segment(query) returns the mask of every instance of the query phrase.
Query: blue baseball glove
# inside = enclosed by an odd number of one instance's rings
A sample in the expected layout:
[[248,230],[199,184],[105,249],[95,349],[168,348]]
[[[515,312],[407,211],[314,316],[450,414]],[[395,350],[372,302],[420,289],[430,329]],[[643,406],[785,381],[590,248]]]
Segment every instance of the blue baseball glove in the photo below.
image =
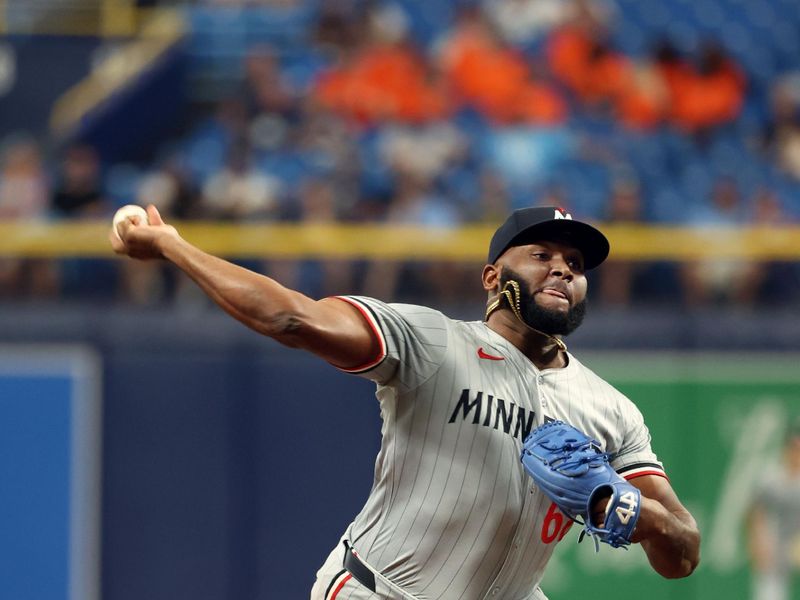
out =
[[[580,539],[587,535],[593,538],[597,548],[597,539],[616,548],[629,546],[639,516],[641,501],[641,492],[616,473],[609,463],[609,455],[601,451],[599,443],[572,426],[560,421],[553,421],[544,424],[533,430],[524,441],[521,460],[526,471],[534,480],[537,485],[558,507],[565,515],[584,526]],[[600,524],[593,523],[592,517],[598,503],[605,498],[609,498]]]

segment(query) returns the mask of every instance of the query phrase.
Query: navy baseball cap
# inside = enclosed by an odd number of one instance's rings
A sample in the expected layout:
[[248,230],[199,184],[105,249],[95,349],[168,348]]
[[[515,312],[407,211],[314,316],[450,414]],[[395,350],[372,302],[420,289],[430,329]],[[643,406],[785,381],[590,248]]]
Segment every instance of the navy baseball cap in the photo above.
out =
[[574,245],[583,255],[585,269],[597,268],[607,257],[611,247],[604,234],[589,224],[574,220],[566,210],[558,207],[541,207],[525,208],[514,211],[509,217],[495,232],[489,245],[488,263],[492,264],[510,247],[534,243],[543,240],[555,240]]

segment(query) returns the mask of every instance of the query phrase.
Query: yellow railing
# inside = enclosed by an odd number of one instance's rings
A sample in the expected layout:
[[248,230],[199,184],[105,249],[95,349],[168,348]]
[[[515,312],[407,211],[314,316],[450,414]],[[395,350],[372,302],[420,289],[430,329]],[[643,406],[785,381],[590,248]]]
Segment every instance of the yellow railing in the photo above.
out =
[[[354,258],[404,260],[440,260],[464,262],[482,262],[495,226],[470,226],[452,230],[360,225],[223,224],[204,222],[176,223],[183,237],[210,253],[231,258]],[[698,229],[617,225],[600,225],[612,243],[612,260],[650,261],[654,260],[683,261],[704,258],[736,258],[765,260],[800,261],[800,227],[770,227]],[[16,223],[0,221],[0,257],[113,257],[107,238],[108,224],[104,222]]]

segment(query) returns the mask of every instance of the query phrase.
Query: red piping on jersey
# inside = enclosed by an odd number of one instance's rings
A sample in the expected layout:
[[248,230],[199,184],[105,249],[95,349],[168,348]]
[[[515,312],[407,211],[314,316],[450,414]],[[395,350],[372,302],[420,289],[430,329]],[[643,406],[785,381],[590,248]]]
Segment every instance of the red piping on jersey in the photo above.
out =
[[627,481],[643,476],[652,475],[659,476],[664,478],[669,482],[669,477],[662,471],[657,470],[653,469],[654,470],[648,470],[632,473],[629,475],[623,475],[623,478]]
[[354,373],[366,371],[378,365],[385,357],[387,353],[385,340],[377,324],[371,314],[362,306],[356,301],[350,298],[342,296],[333,296],[333,298],[344,301],[358,309],[372,330],[373,336],[379,343],[379,353],[377,357],[368,361],[362,365],[354,367],[346,368],[337,366],[341,371]]
[[334,590],[332,594],[329,598],[329,600],[335,600],[338,594],[342,589],[347,582],[352,578],[352,574],[348,573],[342,580]]
[[482,347],[479,347],[477,351],[478,357],[482,359],[492,360],[497,361],[505,360],[505,357],[492,355],[488,354],[484,351]]

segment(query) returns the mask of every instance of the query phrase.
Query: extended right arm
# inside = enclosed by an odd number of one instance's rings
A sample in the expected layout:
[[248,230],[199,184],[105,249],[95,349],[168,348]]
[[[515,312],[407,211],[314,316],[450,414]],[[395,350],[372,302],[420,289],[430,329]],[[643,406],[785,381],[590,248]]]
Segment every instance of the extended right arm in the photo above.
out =
[[209,297],[229,314],[247,326],[288,346],[305,349],[342,368],[351,368],[367,363],[379,353],[378,343],[369,326],[355,307],[334,298],[316,301],[273,280],[206,253],[185,241],[174,228],[165,224],[154,207],[147,208],[150,224],[126,223],[122,225],[119,239],[112,231],[108,237],[115,252],[139,259],[163,258],[173,263],[197,283]]

